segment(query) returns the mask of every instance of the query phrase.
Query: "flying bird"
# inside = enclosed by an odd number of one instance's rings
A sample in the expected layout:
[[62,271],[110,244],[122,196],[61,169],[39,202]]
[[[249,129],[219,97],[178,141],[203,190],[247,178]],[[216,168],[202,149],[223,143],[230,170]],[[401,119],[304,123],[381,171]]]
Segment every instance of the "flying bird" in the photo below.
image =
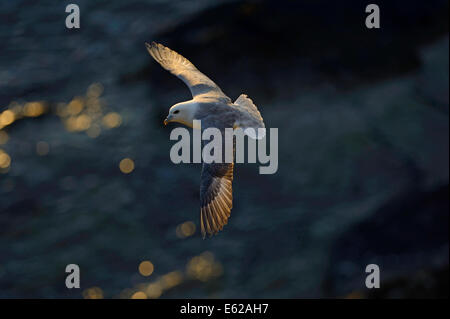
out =
[[[244,94],[240,95],[234,103],[214,82],[202,73],[188,60],[176,52],[158,43],[153,42],[150,44],[146,43],[146,47],[151,56],[165,69],[182,80],[189,88],[193,98],[188,101],[177,103],[170,108],[168,116],[164,121],[165,125],[170,122],[177,122],[192,128],[194,120],[201,120],[201,130],[214,127],[220,130],[223,137],[225,128],[242,128],[246,134],[254,138],[247,128],[252,128],[256,131],[260,128],[265,128],[263,118],[251,99]],[[234,164],[223,161],[219,163],[207,163],[203,162],[202,167],[200,187],[200,221],[202,236],[217,234],[227,224],[233,204],[232,185]]]

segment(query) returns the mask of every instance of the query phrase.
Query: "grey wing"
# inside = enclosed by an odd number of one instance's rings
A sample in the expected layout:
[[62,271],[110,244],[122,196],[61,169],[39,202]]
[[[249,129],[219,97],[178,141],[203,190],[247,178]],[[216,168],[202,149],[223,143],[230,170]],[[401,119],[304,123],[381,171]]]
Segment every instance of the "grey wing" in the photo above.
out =
[[200,201],[201,205],[200,214],[200,221],[202,235],[204,239],[207,233],[210,236],[219,232],[227,223],[232,207],[232,199],[233,163],[203,163],[201,178],[200,193]]
[[165,69],[182,80],[189,88],[193,97],[204,95],[210,97],[224,98],[229,99],[214,82],[202,73],[188,60],[176,52],[158,43],[153,42],[150,44],[146,43],[147,50],[154,59]]
[[[244,130],[246,134],[253,138],[261,138],[265,136],[265,131],[263,131],[263,135],[258,135],[258,128],[266,128],[262,117],[259,111],[253,101],[244,94],[241,94],[238,98],[234,103],[234,107],[240,111],[240,115],[237,120],[236,125]],[[252,127],[257,135],[255,137],[251,132],[245,130]]]

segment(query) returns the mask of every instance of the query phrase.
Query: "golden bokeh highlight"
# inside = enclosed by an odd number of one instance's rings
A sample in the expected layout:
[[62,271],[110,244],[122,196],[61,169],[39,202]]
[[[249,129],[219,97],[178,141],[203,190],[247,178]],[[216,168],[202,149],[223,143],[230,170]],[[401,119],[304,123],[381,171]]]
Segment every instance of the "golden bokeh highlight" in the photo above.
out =
[[[0,145],[6,145],[11,137],[3,129],[21,119],[38,117],[50,111],[59,116],[64,125],[65,129],[70,132],[85,132],[89,137],[94,138],[99,136],[104,126],[110,129],[118,127],[122,124],[122,118],[120,114],[116,112],[112,112],[104,113],[105,103],[100,97],[104,90],[102,83],[93,83],[88,87],[84,96],[76,96],[68,102],[61,102],[53,104],[45,101],[31,101],[25,102],[11,101],[4,111],[0,111]],[[9,171],[12,161],[11,156],[4,151],[0,149],[0,173],[5,173]],[[50,146],[47,142],[41,141],[36,144],[35,150],[38,155],[43,156],[48,154],[50,150]],[[134,162],[130,159],[123,159],[120,166],[122,172],[129,173],[134,170]]]
[[4,110],[0,115],[0,125],[3,127],[9,125],[13,123],[15,119],[15,113],[10,110]]
[[176,231],[176,233],[177,237],[182,238],[190,237],[191,236],[195,234],[196,228],[195,224],[191,221],[187,221],[177,226]]
[[90,138],[96,138],[102,133],[102,127],[109,129],[118,128],[122,123],[122,118],[120,114],[116,112],[112,112],[104,113],[105,103],[100,97],[104,90],[102,83],[93,83],[88,88],[84,96],[77,96],[67,103],[61,102],[56,104],[54,111],[60,118],[63,123],[66,130],[70,132],[85,132]]
[[103,299],[104,297],[102,289],[98,287],[94,287],[84,290],[82,294],[84,299]]
[[[156,299],[158,298],[167,291],[187,281],[198,280],[204,282],[220,277],[223,273],[223,268],[220,262],[216,261],[213,254],[207,251],[200,255],[192,257],[187,264],[185,271],[176,270],[165,274],[159,277],[155,280],[151,282],[137,284],[132,288],[126,288],[119,294],[118,298],[129,298],[136,299],[145,295],[147,299]],[[141,266],[148,261],[143,261],[139,266],[140,269]]]
[[139,273],[143,276],[149,276],[153,273],[154,269],[154,265],[149,261],[144,261],[140,263],[138,269],[139,269]]
[[11,163],[11,159],[9,155],[1,149],[0,150],[0,169],[5,169],[9,168]]
[[7,109],[0,113],[0,130],[7,126],[12,124],[16,121],[24,117],[24,116],[29,117],[36,117],[41,115],[46,112],[47,106],[44,102],[36,101],[38,102],[29,102],[22,106],[17,101],[12,101],[9,105]]
[[91,125],[91,119],[88,115],[82,114],[83,115],[76,116],[72,116],[67,119],[65,123],[66,129],[71,132],[77,132],[84,131],[89,129]]
[[77,130],[76,127],[76,118],[74,117],[69,117],[65,122],[65,127],[67,131],[71,132],[75,132]]
[[75,124],[77,130],[80,131],[88,130],[91,124],[91,118],[88,116],[83,114],[76,117]]
[[172,288],[180,284],[183,280],[183,276],[181,272],[179,271],[174,271],[160,277],[160,281],[161,287],[165,290]]
[[66,110],[68,114],[73,116],[78,114],[83,110],[84,106],[83,101],[80,97],[76,97],[71,101],[69,103]]
[[146,291],[147,296],[152,299],[155,299],[160,297],[163,291],[161,285],[157,282],[156,282],[148,285]]
[[210,252],[206,252],[198,256],[193,257],[188,263],[186,270],[187,275],[192,278],[197,279],[201,281],[206,281],[212,278],[218,277],[223,274],[223,270],[222,265],[214,260],[214,256]]
[[98,98],[91,97],[87,97],[86,102],[86,112],[90,115],[97,119],[97,118],[101,118],[103,116],[102,109],[103,104],[104,104],[102,100]]
[[137,292],[135,292],[131,297],[131,299],[147,299],[147,296],[145,292],[139,291]]
[[97,98],[102,94],[104,89],[102,84],[100,83],[94,83],[90,85],[87,90],[87,94],[86,94],[88,97]]
[[121,160],[119,164],[119,167],[122,173],[127,174],[131,173],[134,169],[135,165],[133,160],[129,158],[125,158]]
[[115,128],[121,125],[122,121],[121,117],[118,113],[114,112],[110,112],[103,117],[102,122],[105,127],[110,128]]
[[37,117],[41,115],[46,111],[46,107],[43,102],[29,102],[25,104],[22,111],[23,115],[27,117]]
[[[6,109],[0,113],[0,145],[5,145],[10,140],[10,136],[2,129],[25,117],[37,117],[50,111],[57,115],[68,131],[73,132],[83,132],[90,137],[94,138],[100,135],[102,130],[116,128],[122,125],[123,121],[122,117],[119,113],[106,111],[106,103],[100,97],[103,92],[103,86],[99,83],[93,83],[87,90],[85,96],[78,96],[69,101],[52,104],[42,101],[18,102],[12,101]],[[149,261],[142,261],[139,265],[139,272],[142,276],[149,277],[151,282],[136,284],[130,288],[125,288],[118,296],[122,298],[142,299],[147,298],[156,299],[169,290],[191,280],[199,280],[203,282],[219,277],[223,274],[223,268],[210,252],[206,252],[200,255],[192,257],[185,266],[178,270],[172,271],[155,278],[154,271],[154,265]],[[196,233],[196,225],[191,221],[187,221],[176,226],[176,233],[179,238],[186,238],[192,236]],[[5,150],[0,149],[0,173],[7,172],[11,166],[12,160]],[[93,287],[84,290],[82,294],[85,299],[100,299],[105,297],[101,288]],[[119,164],[120,171],[126,174],[131,173],[135,168],[135,162],[130,158],[123,158]],[[50,152],[50,144],[45,141],[38,141],[35,146],[36,154],[43,156]]]

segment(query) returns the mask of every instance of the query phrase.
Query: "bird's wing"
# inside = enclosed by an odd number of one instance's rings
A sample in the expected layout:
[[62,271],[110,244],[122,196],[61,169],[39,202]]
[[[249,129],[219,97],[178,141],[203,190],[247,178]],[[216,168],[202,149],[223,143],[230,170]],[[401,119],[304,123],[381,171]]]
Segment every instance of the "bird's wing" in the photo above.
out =
[[230,100],[214,82],[202,73],[188,60],[176,52],[158,43],[153,42],[150,44],[146,43],[147,50],[154,59],[165,69],[182,80],[189,88],[193,97],[202,95]]
[[[258,134],[258,128],[266,128],[262,117],[258,109],[251,99],[247,97],[248,96],[242,93],[234,103],[234,107],[240,111],[241,115],[238,119],[236,125],[242,128],[246,134],[253,138],[257,138],[259,139],[264,137],[266,131],[263,131],[263,134]],[[253,135],[252,131],[247,131],[248,128],[253,128],[257,136]]]
[[210,236],[219,232],[227,223],[232,207],[232,198],[233,163],[203,163],[201,178],[200,193],[200,201],[201,205],[200,214],[200,220],[202,235],[204,239],[207,233]]

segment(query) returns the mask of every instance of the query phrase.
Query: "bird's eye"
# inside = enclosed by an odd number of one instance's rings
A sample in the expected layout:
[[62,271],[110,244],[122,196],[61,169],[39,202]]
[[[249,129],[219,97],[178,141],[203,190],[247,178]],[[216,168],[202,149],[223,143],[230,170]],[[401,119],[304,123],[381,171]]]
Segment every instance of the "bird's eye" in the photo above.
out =
[[176,110],[172,113],[175,114],[176,114],[180,112],[179,110]]

